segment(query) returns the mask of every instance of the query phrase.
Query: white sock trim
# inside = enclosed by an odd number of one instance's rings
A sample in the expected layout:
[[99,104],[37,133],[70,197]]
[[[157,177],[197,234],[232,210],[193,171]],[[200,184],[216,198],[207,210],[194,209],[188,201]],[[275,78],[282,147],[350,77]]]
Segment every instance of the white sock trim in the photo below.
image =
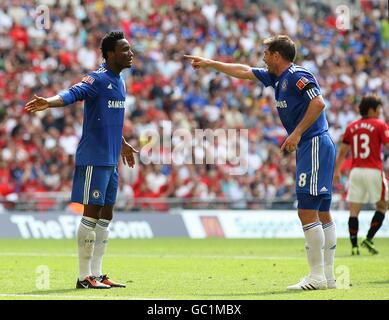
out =
[[313,222],[315,223],[311,223],[304,225],[303,226],[303,231],[305,232],[317,226],[321,225],[321,222]]
[[102,228],[103,228],[107,229],[111,221],[109,220],[103,219],[99,219],[97,222],[98,225]]
[[92,217],[83,216],[80,223],[87,228],[91,230],[93,230],[94,229],[96,225],[97,219],[91,218]]
[[333,221],[330,222],[322,225],[323,229],[323,230],[328,228],[334,225],[335,225]]

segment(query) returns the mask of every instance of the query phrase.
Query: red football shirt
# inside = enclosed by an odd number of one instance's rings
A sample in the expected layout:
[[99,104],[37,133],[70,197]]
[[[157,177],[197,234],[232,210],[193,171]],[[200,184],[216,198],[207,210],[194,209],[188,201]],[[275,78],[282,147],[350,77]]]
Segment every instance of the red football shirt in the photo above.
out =
[[349,124],[344,134],[342,142],[350,145],[352,152],[352,167],[372,168],[382,170],[383,166],[381,157],[382,145],[389,143],[389,126],[383,121],[376,118],[363,118]]

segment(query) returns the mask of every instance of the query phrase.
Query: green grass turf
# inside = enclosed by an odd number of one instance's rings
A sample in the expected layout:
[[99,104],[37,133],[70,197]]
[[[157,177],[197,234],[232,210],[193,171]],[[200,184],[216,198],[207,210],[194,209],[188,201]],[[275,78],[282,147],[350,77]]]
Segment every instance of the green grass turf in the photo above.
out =
[[[289,292],[285,290],[286,286],[295,283],[308,272],[303,239],[252,239],[248,240],[214,239],[198,240],[179,238],[136,240],[111,240],[104,261],[104,269],[114,279],[127,284],[126,289],[92,290],[78,290],[74,289],[78,270],[75,240],[0,240],[0,299],[195,299],[227,300],[232,299],[384,299],[389,299],[389,239],[376,239],[376,245],[380,252],[378,256],[371,256],[363,248],[360,256],[350,256],[350,247],[348,239],[339,239],[336,260],[338,282],[347,284],[347,272],[349,272],[351,287],[347,289],[301,292]],[[37,267],[42,265],[47,266],[49,271],[50,287],[46,289],[39,287],[41,273],[37,273]]]

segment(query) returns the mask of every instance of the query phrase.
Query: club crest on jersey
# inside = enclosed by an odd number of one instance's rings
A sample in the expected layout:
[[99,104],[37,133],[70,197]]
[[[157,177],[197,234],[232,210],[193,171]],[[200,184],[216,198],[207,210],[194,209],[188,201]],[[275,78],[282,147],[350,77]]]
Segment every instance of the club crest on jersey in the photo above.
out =
[[88,84],[92,85],[95,80],[96,79],[92,77],[88,75],[89,76],[85,76],[82,80],[82,82],[88,83]]
[[282,83],[281,85],[281,89],[282,91],[286,91],[287,89],[288,82],[286,78]]
[[101,195],[100,191],[96,189],[96,191],[95,189],[92,193],[92,197],[95,199],[99,199]]
[[300,89],[298,90],[303,90],[305,87],[309,82],[309,80],[307,78],[303,77],[302,77],[297,81],[296,86]]

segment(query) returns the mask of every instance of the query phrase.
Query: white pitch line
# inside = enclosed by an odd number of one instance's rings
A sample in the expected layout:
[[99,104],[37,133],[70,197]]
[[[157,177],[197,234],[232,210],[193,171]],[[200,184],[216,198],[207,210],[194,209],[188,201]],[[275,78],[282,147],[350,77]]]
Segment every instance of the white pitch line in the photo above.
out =
[[70,295],[65,295],[43,294],[0,294],[0,298],[2,297],[6,298],[17,297],[23,298],[21,297],[32,298],[47,298],[68,299],[80,299],[84,300],[86,299],[90,300],[91,299],[97,299],[118,300],[168,300],[168,298],[150,298],[138,297],[120,296],[122,297],[114,296],[92,296]]
[[[139,258],[154,259],[158,258],[163,259],[231,259],[254,260],[291,260],[302,259],[301,257],[285,256],[258,256],[236,255],[192,255],[188,254],[182,255],[177,255],[151,254],[107,254],[106,257],[120,257]],[[77,253],[51,253],[29,252],[0,252],[0,256],[7,256],[46,257],[77,257]]]
[[59,253],[47,253],[29,252],[2,252],[1,251],[0,256],[15,256],[38,257],[75,257],[78,255],[70,253],[69,254],[63,253],[57,254]]

